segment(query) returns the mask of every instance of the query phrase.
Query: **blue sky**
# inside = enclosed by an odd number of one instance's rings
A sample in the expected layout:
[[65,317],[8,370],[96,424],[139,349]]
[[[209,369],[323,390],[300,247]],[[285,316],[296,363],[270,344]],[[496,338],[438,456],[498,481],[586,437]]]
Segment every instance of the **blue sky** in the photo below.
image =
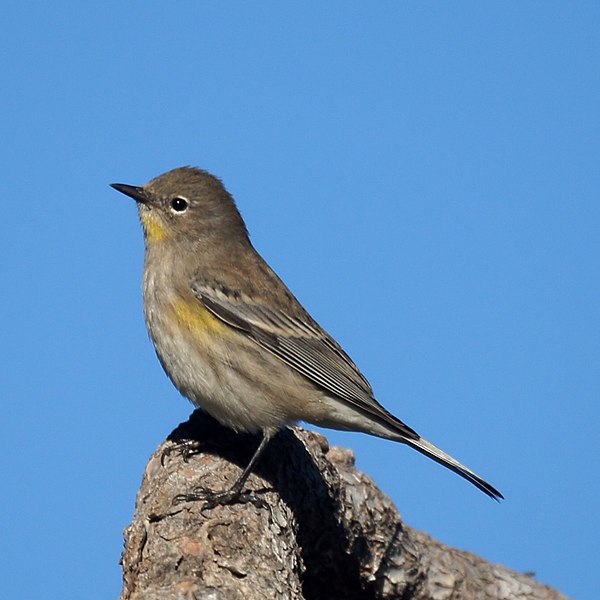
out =
[[237,199],[256,246],[318,320],[342,343],[370,380],[380,401],[412,427],[489,479],[507,498],[498,505],[457,477],[405,447],[359,434],[328,433],[331,441],[355,449],[358,464],[395,500],[406,522],[446,542],[527,572],[579,599],[596,598],[600,481],[600,273],[600,127],[600,7],[595,2],[301,2],[135,2],[71,3],[17,2],[4,7],[1,29],[3,175],[2,296],[2,396],[6,414],[0,423],[4,584],[7,597],[108,598],[119,595],[122,531],[132,516],[136,493],[148,455],[192,409],[163,375],[143,326],[140,289],[143,243],[133,204],[107,186],[113,181],[138,184],[184,163],[201,166],[218,174]]

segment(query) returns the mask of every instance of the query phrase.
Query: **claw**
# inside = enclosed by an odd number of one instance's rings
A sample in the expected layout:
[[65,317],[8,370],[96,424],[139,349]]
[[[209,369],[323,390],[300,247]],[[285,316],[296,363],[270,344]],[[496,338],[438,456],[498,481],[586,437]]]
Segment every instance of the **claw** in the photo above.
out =
[[165,448],[161,455],[161,466],[164,466],[165,462],[165,458],[169,457],[171,454],[178,453],[180,454],[184,462],[188,462],[191,457],[201,452],[202,444],[199,440],[183,440]]
[[[269,433],[263,432],[262,438],[250,461],[238,479],[230,489],[225,491],[215,492],[203,487],[198,487],[190,494],[183,494],[175,496],[172,502],[176,504],[187,502],[205,501],[201,511],[209,510],[219,505],[230,505],[238,503],[251,503],[258,508],[270,508],[266,502],[251,492],[242,492],[244,486],[254,466],[264,451],[270,439]],[[190,452],[188,456],[199,451],[201,444],[194,440],[187,440],[177,445],[168,448],[169,453],[176,450],[181,449],[185,461],[185,453]]]
[[241,492],[233,488],[225,491],[215,492],[202,487],[198,487],[191,494],[181,494],[174,497],[173,504],[178,504],[186,502],[192,502],[205,501],[200,512],[211,510],[216,507],[237,504],[243,504],[252,503],[256,508],[265,509],[269,509],[268,503],[253,492]]

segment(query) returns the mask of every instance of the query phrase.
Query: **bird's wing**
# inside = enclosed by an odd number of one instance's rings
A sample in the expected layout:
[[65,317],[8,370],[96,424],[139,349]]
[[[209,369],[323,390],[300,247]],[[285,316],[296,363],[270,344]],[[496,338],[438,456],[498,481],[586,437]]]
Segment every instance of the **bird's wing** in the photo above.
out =
[[463,477],[491,497],[498,500],[504,496],[481,477],[446,453],[421,437],[413,430],[382,407],[375,399],[370,385],[343,349],[303,310],[288,311],[278,308],[270,308],[263,304],[233,293],[226,288],[217,289],[212,286],[197,283],[192,287],[198,300],[219,319],[242,332],[251,339],[326,391],[351,405],[387,427],[396,434],[392,439],[402,441]]
[[371,386],[342,348],[304,311],[296,311],[295,316],[282,309],[269,307],[264,304],[210,286],[196,283],[193,288],[195,295],[207,309],[224,322],[244,333],[255,342],[329,393],[353,406],[410,439],[415,439],[419,437],[415,432],[387,411],[375,400]]

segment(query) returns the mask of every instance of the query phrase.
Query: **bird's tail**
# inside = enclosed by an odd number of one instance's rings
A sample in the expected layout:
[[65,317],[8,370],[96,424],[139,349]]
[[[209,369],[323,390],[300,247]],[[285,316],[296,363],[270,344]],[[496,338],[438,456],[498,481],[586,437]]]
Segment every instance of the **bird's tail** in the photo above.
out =
[[502,494],[490,484],[471,470],[443,451],[423,438],[419,437],[415,439],[411,439],[407,437],[403,437],[401,441],[412,447],[418,451],[453,471],[474,485],[479,489],[492,498],[498,501],[504,498]]

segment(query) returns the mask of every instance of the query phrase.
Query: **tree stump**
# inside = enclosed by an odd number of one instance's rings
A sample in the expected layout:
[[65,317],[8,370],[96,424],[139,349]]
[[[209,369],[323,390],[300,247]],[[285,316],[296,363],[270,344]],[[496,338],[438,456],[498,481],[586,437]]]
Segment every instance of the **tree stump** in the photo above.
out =
[[[355,468],[352,451],[330,446],[322,435],[296,427],[281,431],[273,440],[245,486],[264,502],[226,505],[203,511],[203,501],[173,502],[179,495],[189,493],[199,486],[219,491],[232,486],[259,443],[259,436],[233,433],[197,410],[189,421],[179,426],[150,458],[138,496],[133,522],[126,530],[123,558],[124,584],[121,600],[197,599],[208,600],[356,600],[360,599],[445,600],[566,600],[566,596],[538,582],[531,577],[488,562],[472,554],[451,548],[404,524],[394,504],[376,486],[370,478]],[[182,444],[186,440],[198,446],[194,452]]]

